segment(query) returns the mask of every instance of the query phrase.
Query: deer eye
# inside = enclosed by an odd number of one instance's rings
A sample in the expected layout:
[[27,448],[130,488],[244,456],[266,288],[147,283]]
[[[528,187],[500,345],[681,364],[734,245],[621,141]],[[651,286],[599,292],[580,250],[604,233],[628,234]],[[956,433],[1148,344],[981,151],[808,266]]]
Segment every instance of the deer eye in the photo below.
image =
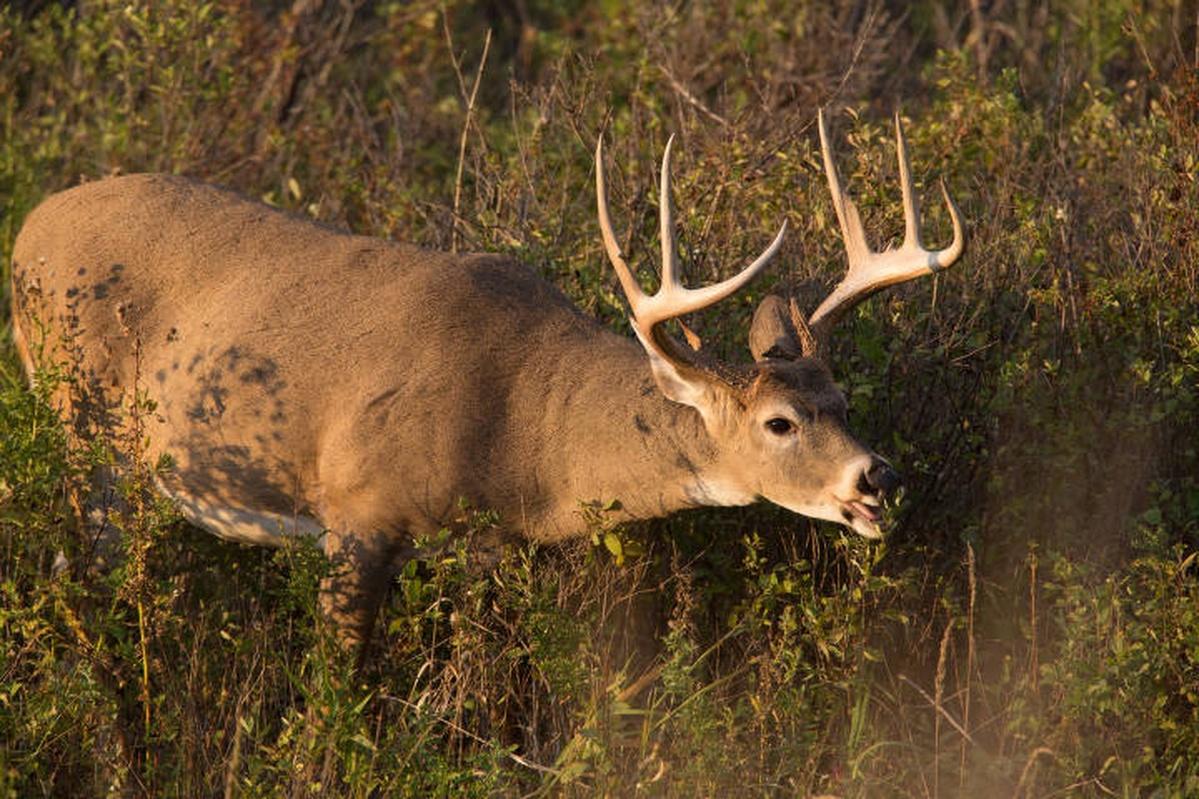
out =
[[780,417],[774,417],[765,422],[766,428],[772,433],[779,436],[785,435],[789,433],[794,429],[792,423],[787,419]]

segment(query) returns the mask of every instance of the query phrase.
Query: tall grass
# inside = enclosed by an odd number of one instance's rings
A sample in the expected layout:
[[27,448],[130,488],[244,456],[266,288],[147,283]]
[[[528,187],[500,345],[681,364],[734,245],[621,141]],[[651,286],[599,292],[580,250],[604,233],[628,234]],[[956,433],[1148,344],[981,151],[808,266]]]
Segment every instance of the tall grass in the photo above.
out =
[[690,322],[718,354],[741,359],[753,304],[782,280],[812,305],[839,274],[844,260],[812,130],[816,106],[830,108],[840,165],[876,241],[902,230],[889,115],[903,113],[932,242],[949,237],[932,185],[943,177],[970,222],[968,257],[950,273],[870,299],[841,324],[832,355],[858,433],[895,461],[908,482],[889,542],[877,546],[771,508],[696,512],[624,529],[594,513],[591,540],[554,549],[512,544],[487,565],[477,554],[496,531],[486,509],[462,510],[467,536],[430,547],[397,578],[371,662],[355,672],[316,613],[316,587],[328,566],[310,546],[271,551],[229,545],[179,522],[167,505],[149,499],[150,465],[123,475],[125,560],[112,572],[85,568],[92,551],[71,507],[91,471],[136,452],[137,441],[74,441],[57,421],[50,399],[71,370],[39,373],[30,389],[5,338],[0,382],[0,795],[515,795],[1189,795],[1199,792],[1199,440],[1199,45],[1191,7],[1157,0],[1074,0],[952,7],[936,2],[583,3],[96,2],[14,4],[0,11],[0,249],[5,265],[23,216],[48,193],[111,173],[156,170],[192,174],[357,231],[435,246],[506,252],[536,267],[590,314],[625,331],[625,312],[596,236],[590,169],[595,136],[606,130],[614,207],[637,262],[655,263],[654,163],[669,133],[679,137],[675,179],[682,251],[693,283],[725,275],[787,218],[793,231],[771,277]]

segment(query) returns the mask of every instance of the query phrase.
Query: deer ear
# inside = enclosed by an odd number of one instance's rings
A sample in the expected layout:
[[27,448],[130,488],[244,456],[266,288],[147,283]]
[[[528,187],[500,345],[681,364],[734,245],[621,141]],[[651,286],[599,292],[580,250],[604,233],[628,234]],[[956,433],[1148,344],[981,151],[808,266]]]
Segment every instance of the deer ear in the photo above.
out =
[[769,295],[759,304],[751,324],[749,346],[755,362],[768,358],[779,358],[790,360],[814,356],[817,351],[816,341],[803,318],[794,299],[787,300],[777,295]]
[[[647,344],[638,325],[634,322],[633,327],[648,356],[654,380],[662,394],[671,401],[695,408],[708,423],[716,410],[717,381],[700,367],[692,367],[683,357],[683,348],[674,338],[663,333],[658,336],[658,347],[652,347]],[[662,351],[675,356],[676,352],[680,357],[663,357]]]

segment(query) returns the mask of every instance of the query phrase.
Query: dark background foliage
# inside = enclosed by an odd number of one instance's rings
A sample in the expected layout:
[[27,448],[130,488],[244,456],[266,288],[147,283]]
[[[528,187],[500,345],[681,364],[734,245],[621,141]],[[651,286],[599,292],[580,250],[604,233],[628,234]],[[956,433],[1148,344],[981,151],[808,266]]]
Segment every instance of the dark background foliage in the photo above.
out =
[[[24,215],[50,192],[117,172],[164,171],[195,175],[348,229],[444,248],[506,252],[535,266],[586,311],[624,332],[626,312],[596,235],[591,154],[602,130],[608,143],[614,214],[648,283],[655,281],[655,160],[672,132],[680,239],[691,283],[727,276],[787,218],[792,231],[768,278],[690,322],[710,348],[743,359],[748,318],[761,295],[785,280],[813,307],[844,266],[813,130],[817,106],[831,116],[841,168],[877,244],[902,231],[890,115],[903,114],[931,243],[950,235],[934,184],[943,178],[969,220],[969,253],[950,273],[870,299],[841,324],[832,356],[860,435],[896,461],[908,483],[890,540],[877,546],[768,507],[688,513],[628,530],[594,516],[592,541],[554,549],[512,547],[493,571],[471,565],[469,537],[409,566],[393,592],[374,660],[354,674],[315,615],[315,585],[327,565],[303,545],[274,553],[224,544],[177,521],[169,507],[145,498],[150,465],[125,475],[127,561],[110,573],[90,571],[68,498],[93,468],[138,449],[137,441],[70,442],[47,400],[69,372],[49,370],[28,390],[6,336],[0,369],[0,792],[9,795],[421,795],[495,794],[728,795],[1193,795],[1199,786],[1199,632],[1195,556],[1199,542],[1199,220],[1199,8],[1181,0],[722,2],[248,2],[29,2],[0,10],[0,250],[5,264]],[[482,511],[463,511],[480,535],[495,522]],[[77,566],[55,570],[60,550]]]

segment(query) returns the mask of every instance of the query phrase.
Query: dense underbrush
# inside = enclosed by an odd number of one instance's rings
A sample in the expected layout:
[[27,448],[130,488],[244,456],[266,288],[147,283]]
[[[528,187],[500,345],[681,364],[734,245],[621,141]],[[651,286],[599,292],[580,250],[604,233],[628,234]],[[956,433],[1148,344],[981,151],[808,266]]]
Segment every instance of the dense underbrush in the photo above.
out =
[[8,256],[24,215],[50,192],[115,172],[164,171],[195,175],[352,230],[449,249],[503,251],[536,267],[589,314],[627,331],[624,307],[599,243],[592,191],[594,137],[606,131],[614,214],[651,285],[656,246],[655,161],[668,134],[676,134],[675,186],[683,256],[693,284],[729,274],[787,218],[792,231],[770,276],[690,324],[723,357],[744,358],[748,320],[761,294],[785,281],[812,307],[845,263],[812,126],[817,106],[830,108],[841,168],[876,242],[903,230],[889,114],[902,111],[932,244],[950,235],[934,184],[943,178],[969,221],[969,254],[952,272],[872,298],[842,323],[831,356],[858,434],[896,462],[908,485],[885,545],[767,507],[690,513],[635,527],[617,527],[591,508],[592,538],[564,547],[509,546],[493,569],[472,561],[472,541],[499,522],[483,510],[462,509],[466,537],[431,544],[395,583],[368,666],[355,672],[316,613],[316,585],[329,566],[310,544],[274,551],[233,546],[187,526],[148,490],[158,463],[123,472],[125,556],[113,570],[87,569],[95,554],[71,507],[94,470],[137,459],[140,441],[73,441],[57,420],[50,398],[71,370],[51,367],[28,384],[5,333],[0,367],[0,796],[512,795],[1187,796],[1199,793],[1199,144],[1199,46],[1193,9],[1161,0],[1067,0],[954,10],[939,2],[584,3],[133,2],[17,3],[0,10],[0,239],[7,320]]

